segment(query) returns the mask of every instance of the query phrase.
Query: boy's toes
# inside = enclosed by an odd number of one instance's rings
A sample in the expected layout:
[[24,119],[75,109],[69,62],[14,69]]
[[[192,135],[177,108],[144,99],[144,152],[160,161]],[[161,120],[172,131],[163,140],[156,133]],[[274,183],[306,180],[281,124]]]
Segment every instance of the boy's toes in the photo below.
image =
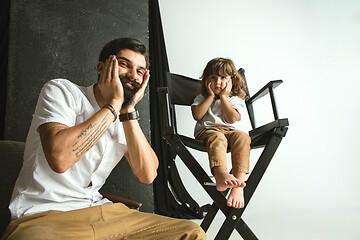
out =
[[236,180],[228,180],[227,179],[226,184],[228,187],[229,188],[237,187],[241,187],[241,182]]
[[234,182],[232,180],[228,180],[224,182],[226,183],[224,184],[228,187],[226,188],[232,188],[234,186]]
[[232,206],[233,202],[232,199],[228,199],[227,204],[228,207],[233,207],[233,204]]
[[227,204],[228,207],[239,208],[243,208],[244,206],[244,202],[236,200],[237,199],[230,199],[232,198],[228,199]]
[[243,208],[244,207],[243,202],[239,201],[236,201],[236,202],[233,207],[236,208]]
[[232,203],[232,207],[234,208],[238,208],[238,201],[234,200]]

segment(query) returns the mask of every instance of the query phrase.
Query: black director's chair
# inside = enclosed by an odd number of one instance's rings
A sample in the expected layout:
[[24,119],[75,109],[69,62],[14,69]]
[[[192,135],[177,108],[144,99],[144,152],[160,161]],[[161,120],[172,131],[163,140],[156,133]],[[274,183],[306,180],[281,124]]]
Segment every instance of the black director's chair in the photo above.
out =
[[[274,96],[273,89],[283,82],[281,80],[271,81],[254,95],[246,99],[246,104],[251,124],[253,129],[248,133],[252,140],[251,149],[259,148],[263,148],[262,153],[250,174],[246,182],[246,186],[244,190],[245,207],[241,209],[230,208],[226,204],[226,195],[229,190],[222,192],[217,191],[212,180],[186,147],[206,152],[206,145],[201,141],[178,134],[176,124],[175,105],[181,105],[190,106],[200,86],[200,81],[198,80],[175,74],[167,73],[167,87],[162,87],[158,88],[161,122],[163,137],[170,146],[176,156],[177,154],[187,167],[207,192],[214,202],[209,208],[207,213],[201,224],[202,228],[207,231],[219,209],[223,212],[226,218],[215,239],[220,240],[224,240],[229,238],[235,228],[244,239],[258,239],[241,217],[253,194],[268,166],[282,139],[286,134],[288,127],[288,119],[279,119]],[[253,107],[252,103],[268,94],[270,96],[274,117],[274,121],[260,127],[256,127]],[[243,69],[239,69],[239,73],[245,78]]]

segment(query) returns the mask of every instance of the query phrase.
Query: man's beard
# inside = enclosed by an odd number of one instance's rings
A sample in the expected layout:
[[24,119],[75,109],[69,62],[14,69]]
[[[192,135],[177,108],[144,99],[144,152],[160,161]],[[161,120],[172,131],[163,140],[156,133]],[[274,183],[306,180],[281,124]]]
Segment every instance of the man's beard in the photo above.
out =
[[[128,106],[132,104],[134,100],[135,94],[141,87],[141,85],[135,81],[131,81],[129,78],[124,75],[120,75],[120,80],[123,86],[124,94],[124,101],[122,107],[123,108]],[[132,84],[133,88],[133,89],[130,88],[125,84],[129,82]]]

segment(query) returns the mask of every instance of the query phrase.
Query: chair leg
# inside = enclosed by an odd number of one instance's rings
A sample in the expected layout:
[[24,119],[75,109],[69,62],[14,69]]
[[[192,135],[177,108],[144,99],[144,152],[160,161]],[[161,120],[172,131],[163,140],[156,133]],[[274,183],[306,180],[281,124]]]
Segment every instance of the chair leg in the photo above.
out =
[[287,131],[279,128],[273,132],[273,133],[265,147],[254,168],[248,178],[246,188],[245,186],[244,193],[245,203],[249,202],[257,187],[261,180],[277,149],[282,140],[283,136],[286,132]]
[[166,139],[170,146],[174,150],[194,176],[197,180],[203,187],[209,195],[216,203],[221,210],[226,214],[229,211],[226,205],[226,198],[221,192],[217,191],[215,187],[209,186],[204,185],[204,182],[212,182],[212,181],[204,170],[197,161],[192,155],[181,141],[179,137],[167,138]]
[[238,211],[243,209],[239,209],[231,208],[228,215],[226,215],[226,218],[217,234],[215,238],[215,240],[219,240],[228,239],[232,233],[234,229],[238,223],[240,219],[240,217],[243,211],[242,210],[240,215],[239,212],[241,211]]
[[242,237],[245,240],[258,240],[258,238],[256,236],[247,225],[241,218],[236,226],[236,229]]
[[[215,238],[217,240],[224,240],[229,238],[235,228],[243,238],[243,239],[248,240],[258,239],[251,230],[241,218],[242,215],[247,205],[244,208],[240,209],[231,208],[226,205],[226,197],[214,187],[206,186],[203,182],[212,182],[209,177],[178,137],[165,138],[169,144],[182,160],[198,181],[214,201],[207,215],[201,224],[202,227],[206,232],[214,219],[219,209],[223,212],[226,218],[223,224]],[[248,204],[267,168],[281,141],[287,130],[287,128],[276,128],[272,134],[262,153],[250,175],[247,181],[247,185],[244,191],[244,197],[246,204]]]
[[211,206],[202,222],[201,221],[201,225],[200,225],[205,232],[207,231],[215,217],[218,212],[219,208],[214,202]]

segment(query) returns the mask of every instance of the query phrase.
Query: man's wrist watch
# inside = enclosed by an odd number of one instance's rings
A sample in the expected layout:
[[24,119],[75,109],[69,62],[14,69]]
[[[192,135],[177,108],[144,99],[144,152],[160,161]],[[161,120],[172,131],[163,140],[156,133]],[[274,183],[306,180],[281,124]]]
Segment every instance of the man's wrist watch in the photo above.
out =
[[130,120],[138,120],[139,118],[139,113],[136,109],[135,111],[128,113],[120,114],[119,117],[120,122],[122,122]]

